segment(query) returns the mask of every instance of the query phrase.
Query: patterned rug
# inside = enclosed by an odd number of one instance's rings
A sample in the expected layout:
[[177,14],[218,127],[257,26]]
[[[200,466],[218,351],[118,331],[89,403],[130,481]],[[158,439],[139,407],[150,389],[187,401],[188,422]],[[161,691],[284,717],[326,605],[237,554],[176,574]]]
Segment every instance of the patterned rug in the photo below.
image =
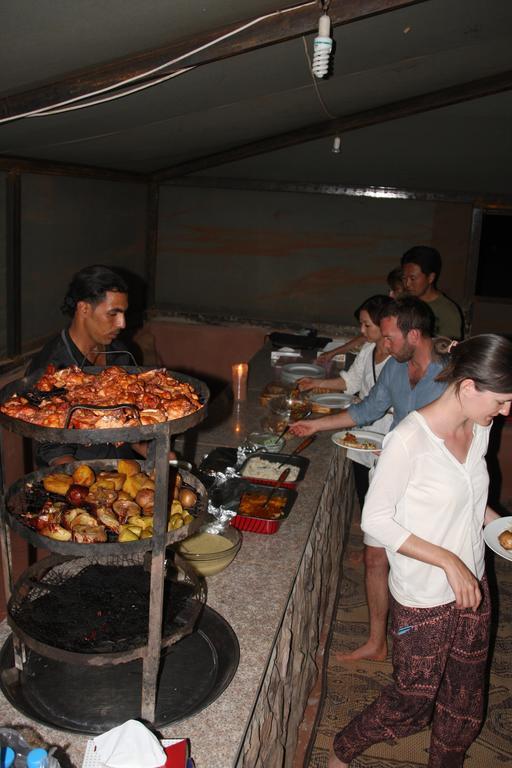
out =
[[[344,663],[337,661],[334,655],[337,651],[346,652],[359,646],[367,637],[367,612],[363,585],[362,538],[357,521],[352,527],[350,539],[344,560],[344,575],[338,607],[333,627],[326,672],[323,702],[309,758],[304,764],[310,768],[326,768],[333,735],[355,714],[374,699],[382,687],[389,683],[391,675],[390,662],[360,662]],[[490,579],[494,610],[491,668],[486,720],[480,736],[467,753],[465,764],[468,768],[498,768],[512,765],[512,562],[489,553],[487,572]],[[351,764],[351,768],[420,768],[428,764],[429,729],[394,743],[383,743],[373,746]]]

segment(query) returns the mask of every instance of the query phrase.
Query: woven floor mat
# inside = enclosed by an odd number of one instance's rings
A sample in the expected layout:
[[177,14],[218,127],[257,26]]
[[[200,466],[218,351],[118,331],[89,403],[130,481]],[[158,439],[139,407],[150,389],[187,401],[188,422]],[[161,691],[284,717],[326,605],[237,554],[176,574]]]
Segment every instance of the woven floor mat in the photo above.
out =
[[[389,661],[340,662],[336,658],[336,652],[348,652],[359,646],[367,637],[367,611],[363,584],[362,537],[358,523],[354,523],[343,565],[344,575],[330,646],[323,703],[307,768],[326,768],[333,737],[354,715],[374,699],[391,678],[391,665]],[[480,735],[467,753],[465,764],[468,768],[499,768],[512,765],[512,563],[489,553],[487,572],[490,580],[494,611],[491,670],[486,720]],[[375,745],[351,763],[351,768],[420,768],[428,765],[428,750],[430,731],[426,729],[416,735],[401,739],[395,743],[383,743]]]

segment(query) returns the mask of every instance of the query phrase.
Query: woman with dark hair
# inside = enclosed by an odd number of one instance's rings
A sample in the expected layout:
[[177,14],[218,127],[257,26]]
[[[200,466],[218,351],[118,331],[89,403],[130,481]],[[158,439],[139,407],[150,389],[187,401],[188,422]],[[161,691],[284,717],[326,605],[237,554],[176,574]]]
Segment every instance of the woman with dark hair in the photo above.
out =
[[303,378],[298,382],[299,390],[304,391],[319,387],[323,387],[344,392],[348,394],[358,394],[361,399],[367,395],[369,391],[376,382],[378,376],[390,354],[385,350],[379,324],[381,315],[384,310],[392,301],[388,296],[380,295],[375,295],[364,301],[354,314],[360,325],[360,330],[366,341],[348,371],[341,371],[339,376],[335,378],[323,379]]
[[[365,300],[354,314],[359,321],[362,334],[366,341],[349,369],[341,372],[339,377],[330,379],[318,379],[304,378],[297,383],[302,392],[315,387],[327,387],[331,389],[343,391],[349,394],[357,394],[361,400],[366,397],[376,382],[390,355],[385,348],[379,325],[381,314],[392,302],[391,298],[383,295],[375,295]],[[375,464],[376,458],[375,454],[348,450],[347,457],[353,461],[354,476],[357,494],[361,508],[368,488],[369,469]],[[389,431],[393,417],[389,410],[380,418],[364,428],[385,434]]]
[[493,417],[509,414],[512,397],[512,342],[498,335],[480,335],[452,347],[449,362],[437,378],[448,386],[440,398],[406,417],[387,437],[363,509],[362,528],[385,546],[390,564],[389,588],[392,596],[391,631],[393,638],[393,683],[382,690],[379,697],[335,736],[329,768],[343,768],[374,743],[415,733],[433,721],[428,768],[460,768],[466,752],[479,732],[483,718],[486,662],[488,653],[490,620],[489,591],[485,575],[483,527],[499,516],[487,505],[488,477],[485,458]]

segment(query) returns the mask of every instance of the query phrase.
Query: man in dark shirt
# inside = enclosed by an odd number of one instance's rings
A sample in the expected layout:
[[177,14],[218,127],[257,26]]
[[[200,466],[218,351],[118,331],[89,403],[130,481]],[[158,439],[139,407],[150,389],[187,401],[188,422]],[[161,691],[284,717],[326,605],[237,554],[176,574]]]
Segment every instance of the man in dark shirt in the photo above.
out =
[[[125,314],[128,307],[128,288],[122,277],[107,267],[100,265],[94,265],[83,269],[72,277],[61,310],[72,318],[70,325],[47,343],[30,361],[26,374],[34,373],[40,369],[41,375],[50,363],[59,369],[74,365],[78,366],[133,365],[134,359],[123,344],[115,339],[125,326]],[[145,454],[145,444],[134,444],[137,454],[128,443],[117,446],[111,444],[83,445],[60,445],[44,443],[38,445],[36,453],[37,463],[56,465],[78,460],[86,460],[108,458],[140,458],[139,453]]]

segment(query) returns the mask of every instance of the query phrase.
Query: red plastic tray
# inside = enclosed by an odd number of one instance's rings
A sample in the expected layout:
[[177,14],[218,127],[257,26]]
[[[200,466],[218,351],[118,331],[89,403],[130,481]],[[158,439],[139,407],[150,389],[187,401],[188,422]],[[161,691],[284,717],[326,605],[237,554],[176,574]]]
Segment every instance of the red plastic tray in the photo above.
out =
[[[283,514],[279,519],[273,520],[245,515],[238,514],[230,520],[230,524],[234,527],[246,531],[263,534],[273,534],[278,530],[281,524],[288,516],[297,496],[297,491],[283,486],[276,492],[286,496],[287,500],[286,504],[283,510]],[[251,483],[247,489],[250,491],[262,491],[269,492],[269,486],[259,482],[257,483]]]

